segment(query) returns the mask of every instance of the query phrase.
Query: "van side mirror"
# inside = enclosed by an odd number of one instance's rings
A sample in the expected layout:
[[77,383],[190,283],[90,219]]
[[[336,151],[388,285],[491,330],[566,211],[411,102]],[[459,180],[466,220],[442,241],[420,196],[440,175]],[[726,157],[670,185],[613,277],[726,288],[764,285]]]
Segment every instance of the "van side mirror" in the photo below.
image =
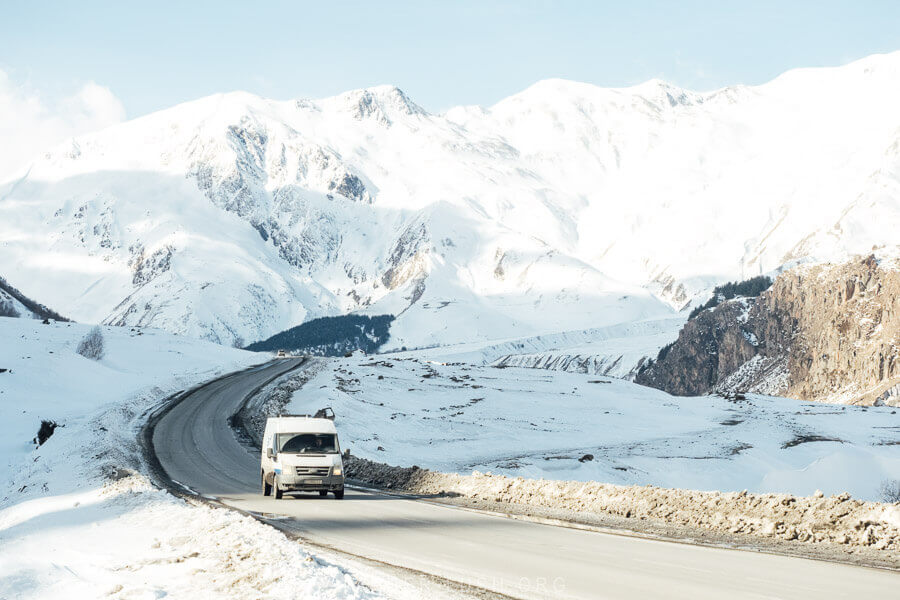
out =
[[269,446],[266,450],[266,454],[267,458],[271,459],[274,458],[275,454],[272,448],[270,447]]

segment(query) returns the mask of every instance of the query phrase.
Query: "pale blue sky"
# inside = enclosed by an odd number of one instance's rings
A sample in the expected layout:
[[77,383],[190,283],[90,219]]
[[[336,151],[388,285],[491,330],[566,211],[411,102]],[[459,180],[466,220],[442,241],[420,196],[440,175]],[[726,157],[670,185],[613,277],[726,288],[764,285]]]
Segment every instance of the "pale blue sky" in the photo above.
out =
[[689,88],[705,90],[736,83],[758,84],[794,67],[839,65],[873,53],[900,50],[900,1],[751,1],[505,1],[329,2],[95,2],[83,0],[79,2],[6,2],[0,10],[0,66],[15,83],[31,86],[47,98],[69,94],[88,80],[110,88],[132,117],[212,93],[239,89],[278,99],[327,96],[351,89],[385,83],[397,84],[422,106],[435,112],[457,104],[491,104],[544,78],[559,77],[608,86],[628,85],[658,77]]

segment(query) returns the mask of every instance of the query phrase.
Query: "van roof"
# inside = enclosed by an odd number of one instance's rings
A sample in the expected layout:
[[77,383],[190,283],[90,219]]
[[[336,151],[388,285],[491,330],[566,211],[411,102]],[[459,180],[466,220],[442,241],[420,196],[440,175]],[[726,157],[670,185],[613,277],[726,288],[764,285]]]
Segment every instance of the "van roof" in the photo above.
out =
[[267,419],[266,426],[266,431],[276,433],[336,433],[336,429],[332,420],[328,419],[308,417],[306,416],[287,416],[283,417],[271,417]]

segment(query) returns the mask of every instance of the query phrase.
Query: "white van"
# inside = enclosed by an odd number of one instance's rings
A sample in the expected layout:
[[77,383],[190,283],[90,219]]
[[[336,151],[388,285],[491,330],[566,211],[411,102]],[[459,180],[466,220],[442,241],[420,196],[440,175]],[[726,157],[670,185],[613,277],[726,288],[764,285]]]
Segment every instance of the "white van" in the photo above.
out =
[[338,500],[344,497],[344,475],[339,443],[332,412],[329,418],[318,416],[321,412],[314,417],[306,415],[279,416],[267,419],[261,455],[261,482],[263,495],[268,496],[274,493],[276,499],[281,499],[285,492],[316,492],[325,497],[330,490]]

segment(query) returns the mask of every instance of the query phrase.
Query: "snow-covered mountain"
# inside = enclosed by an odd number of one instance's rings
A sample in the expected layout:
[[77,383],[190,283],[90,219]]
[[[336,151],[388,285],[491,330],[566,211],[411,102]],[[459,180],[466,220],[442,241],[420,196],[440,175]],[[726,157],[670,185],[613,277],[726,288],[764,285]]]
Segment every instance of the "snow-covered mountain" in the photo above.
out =
[[159,327],[228,344],[257,340],[313,317],[356,311],[397,314],[390,345],[422,346],[534,336],[668,317],[721,280],[747,277],[800,260],[830,258],[895,242],[900,222],[900,53],[873,56],[840,68],[793,70],[765,85],[696,93],[656,81],[621,90],[557,80],[542,81],[490,108],[458,107],[439,115],[426,112],[395,87],[375,87],[321,100],[275,102],[240,92],[211,96],[77,138],[39,158],[23,176],[0,186],[0,261],[11,284],[78,320]]

